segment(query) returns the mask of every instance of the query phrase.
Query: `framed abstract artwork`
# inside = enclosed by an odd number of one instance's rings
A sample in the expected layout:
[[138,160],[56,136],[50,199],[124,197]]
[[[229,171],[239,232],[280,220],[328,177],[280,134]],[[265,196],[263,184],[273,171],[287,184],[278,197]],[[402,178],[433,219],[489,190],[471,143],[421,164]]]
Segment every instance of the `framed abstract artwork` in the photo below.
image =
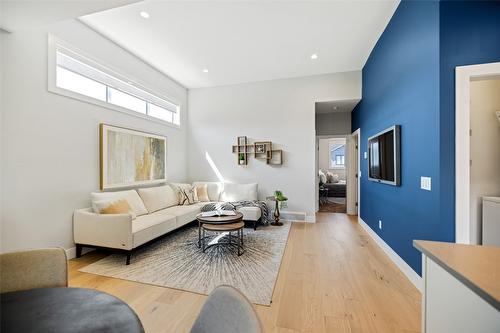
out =
[[100,141],[100,186],[101,190],[139,185],[160,183],[166,181],[166,137],[149,133],[101,123],[99,129]]

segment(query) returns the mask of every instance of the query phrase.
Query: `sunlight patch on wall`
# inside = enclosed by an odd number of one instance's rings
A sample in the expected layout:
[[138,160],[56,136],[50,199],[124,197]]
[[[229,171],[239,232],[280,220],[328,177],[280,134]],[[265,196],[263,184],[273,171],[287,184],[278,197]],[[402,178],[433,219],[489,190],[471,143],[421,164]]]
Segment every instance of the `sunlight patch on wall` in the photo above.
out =
[[205,152],[205,157],[210,166],[216,175],[219,181],[221,182],[225,182],[224,178],[215,164],[208,152]]

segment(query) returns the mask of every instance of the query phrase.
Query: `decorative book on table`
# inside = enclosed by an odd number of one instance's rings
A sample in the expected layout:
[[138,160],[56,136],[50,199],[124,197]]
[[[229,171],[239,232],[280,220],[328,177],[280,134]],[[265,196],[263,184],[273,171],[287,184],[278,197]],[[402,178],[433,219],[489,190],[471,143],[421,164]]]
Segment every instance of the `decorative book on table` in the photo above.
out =
[[235,216],[236,214],[236,212],[232,210],[227,210],[220,209],[216,210],[205,212],[202,213],[202,217],[207,217],[224,216]]

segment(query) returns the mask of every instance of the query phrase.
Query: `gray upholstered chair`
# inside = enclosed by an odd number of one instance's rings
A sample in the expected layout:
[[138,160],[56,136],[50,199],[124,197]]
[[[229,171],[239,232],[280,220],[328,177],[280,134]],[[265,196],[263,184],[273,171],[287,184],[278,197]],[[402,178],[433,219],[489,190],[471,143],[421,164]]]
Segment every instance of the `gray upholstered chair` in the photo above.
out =
[[68,274],[66,252],[60,248],[48,248],[46,249],[40,249],[0,254],[0,293],[48,287],[67,287],[68,283]]
[[233,287],[222,285],[213,290],[204,304],[191,330],[191,333],[230,333],[234,332],[243,333],[258,333],[263,332],[260,320],[251,304],[243,294]]

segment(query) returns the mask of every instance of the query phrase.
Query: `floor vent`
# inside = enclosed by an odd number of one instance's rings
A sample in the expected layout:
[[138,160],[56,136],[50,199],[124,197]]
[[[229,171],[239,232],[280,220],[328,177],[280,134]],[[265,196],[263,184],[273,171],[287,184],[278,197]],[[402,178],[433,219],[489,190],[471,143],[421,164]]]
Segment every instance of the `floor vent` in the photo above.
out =
[[[306,213],[304,212],[283,211],[280,211],[280,219],[286,220],[289,221],[298,221],[302,222],[306,221]],[[273,219],[274,210],[271,213],[271,219]]]

